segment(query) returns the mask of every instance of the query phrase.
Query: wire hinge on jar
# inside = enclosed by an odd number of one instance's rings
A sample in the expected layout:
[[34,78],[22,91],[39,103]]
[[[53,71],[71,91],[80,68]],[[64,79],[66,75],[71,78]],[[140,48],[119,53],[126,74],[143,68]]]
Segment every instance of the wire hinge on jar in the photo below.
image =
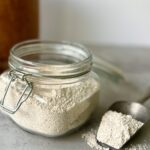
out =
[[[26,100],[27,100],[31,93],[33,88],[32,82],[29,82],[27,78],[28,75],[29,77],[29,74],[26,74],[22,72],[14,70],[11,70],[9,73],[10,80],[5,90],[5,93],[1,101],[0,102],[0,107],[5,111],[11,114],[14,114]],[[16,79],[18,79],[26,83],[24,84],[26,85],[22,92],[22,93],[15,107],[14,108],[10,108],[4,105],[5,104],[5,100],[10,87],[12,82],[16,81]]]

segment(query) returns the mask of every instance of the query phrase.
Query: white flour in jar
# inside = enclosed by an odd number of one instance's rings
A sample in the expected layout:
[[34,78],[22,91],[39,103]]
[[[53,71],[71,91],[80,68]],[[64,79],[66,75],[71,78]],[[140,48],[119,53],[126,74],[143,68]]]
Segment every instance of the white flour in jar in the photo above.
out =
[[[82,135],[82,136],[87,142],[89,146],[98,150],[107,150],[107,148],[104,148],[97,143],[97,140],[108,145],[110,145],[115,148],[118,149],[120,149],[123,144],[130,139],[131,136],[135,134],[137,130],[141,128],[143,125],[143,123],[132,118],[132,116],[128,115],[127,115],[113,111],[107,111],[102,118],[98,132],[95,130],[88,131],[88,132]],[[135,149],[135,146],[132,145],[130,148],[125,148],[126,150],[131,149]],[[139,147],[143,148],[146,146],[142,145]]]
[[[99,93],[99,84],[95,79],[90,78],[89,80],[84,80],[77,83],[62,85],[40,85],[35,83],[32,93],[26,102],[24,102],[18,111],[14,114],[10,116],[17,124],[26,129],[30,131],[36,132],[50,136],[57,136],[62,135],[69,131],[78,127],[84,123],[89,117],[94,109],[95,106],[98,99]],[[19,81],[17,81],[12,84],[11,89],[6,98],[9,101],[4,104],[6,105],[14,106],[16,100],[19,96],[21,92],[21,86]],[[4,85],[8,84],[5,75],[2,75],[0,79],[0,87],[7,87]],[[4,89],[0,88],[0,93],[4,93]]]

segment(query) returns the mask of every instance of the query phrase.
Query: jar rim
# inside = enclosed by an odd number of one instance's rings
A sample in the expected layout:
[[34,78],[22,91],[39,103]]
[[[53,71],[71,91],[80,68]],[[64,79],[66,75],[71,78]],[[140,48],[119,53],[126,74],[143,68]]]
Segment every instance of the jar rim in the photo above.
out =
[[19,43],[12,47],[11,51],[10,49],[9,64],[10,68],[13,69],[21,71],[26,74],[31,74],[34,76],[55,77],[60,78],[79,76],[85,74],[91,70],[92,64],[92,56],[90,52],[87,48],[80,44],[63,41],[55,41],[35,40],[27,40],[29,41],[24,41]]

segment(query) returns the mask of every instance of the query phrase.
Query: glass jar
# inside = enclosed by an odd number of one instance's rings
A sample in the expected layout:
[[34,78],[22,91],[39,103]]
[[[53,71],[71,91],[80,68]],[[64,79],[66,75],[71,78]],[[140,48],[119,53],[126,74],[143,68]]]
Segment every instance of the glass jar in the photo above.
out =
[[57,42],[43,41],[33,40],[31,41],[26,41],[18,44],[13,47],[10,52],[9,61],[10,70],[4,72],[0,77],[0,85],[1,87],[0,92],[4,94],[0,95],[1,100],[0,105],[1,111],[6,113],[16,123],[21,127],[26,130],[35,133],[51,137],[63,135],[81,126],[88,120],[96,105],[99,97],[99,93],[100,87],[97,75],[91,71],[92,65],[92,56],[90,52],[84,47],[80,45],[71,43],[63,42]]

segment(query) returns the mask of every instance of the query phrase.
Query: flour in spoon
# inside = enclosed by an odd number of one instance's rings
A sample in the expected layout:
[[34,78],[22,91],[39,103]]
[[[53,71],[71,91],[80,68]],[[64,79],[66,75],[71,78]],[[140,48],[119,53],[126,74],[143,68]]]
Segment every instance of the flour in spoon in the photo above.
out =
[[98,130],[97,136],[97,140],[110,146],[115,148],[116,149],[120,149],[131,137],[132,136],[143,126],[143,123],[134,119],[132,116],[119,113],[115,111],[107,111],[102,118],[99,129]]
[[[103,147],[97,143],[97,139],[96,138],[97,134],[97,130],[98,126],[95,126],[97,127],[91,129],[87,131],[82,134],[82,137],[90,147],[94,150],[110,150],[109,148]],[[149,143],[147,142],[149,141],[144,141],[145,143],[141,144],[134,144],[136,145],[131,144],[127,146],[124,148],[121,149],[123,150],[149,150],[149,147],[146,143]]]

